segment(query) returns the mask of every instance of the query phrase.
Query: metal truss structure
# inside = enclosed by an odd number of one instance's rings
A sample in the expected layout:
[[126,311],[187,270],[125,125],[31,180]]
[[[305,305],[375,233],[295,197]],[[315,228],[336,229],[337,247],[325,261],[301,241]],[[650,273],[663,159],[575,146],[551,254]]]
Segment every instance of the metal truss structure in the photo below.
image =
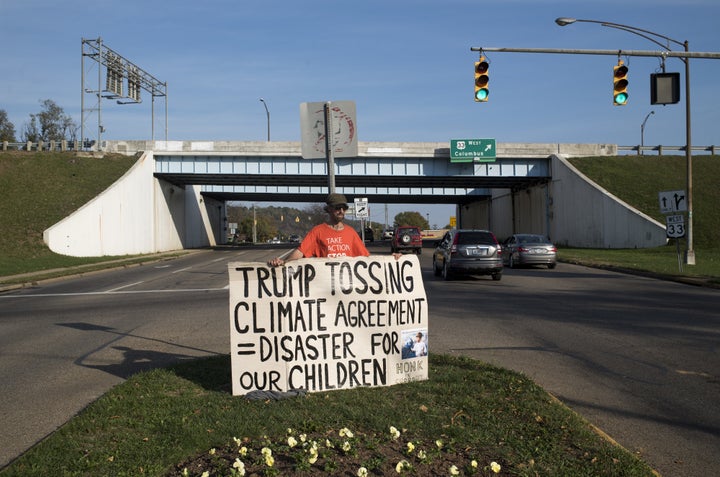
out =
[[[93,39],[86,39],[82,38],[81,70],[81,116],[80,137],[84,148],[100,150],[102,142],[102,134],[105,130],[102,121],[102,99],[116,100],[117,104],[138,104],[142,102],[140,90],[144,90],[151,95],[151,137],[155,140],[155,97],[161,97],[165,98],[165,142],[168,138],[168,116],[167,83],[160,81],[110,48],[104,45],[101,38]],[[85,135],[85,125],[89,115],[97,112],[97,138],[95,142],[91,142]],[[96,63],[97,69],[97,87],[89,87],[87,82],[92,82],[89,72]],[[90,101],[91,106],[86,106],[86,96],[94,97],[94,103]],[[93,61],[86,68],[86,58]],[[105,72],[105,81],[103,85],[103,72]]]

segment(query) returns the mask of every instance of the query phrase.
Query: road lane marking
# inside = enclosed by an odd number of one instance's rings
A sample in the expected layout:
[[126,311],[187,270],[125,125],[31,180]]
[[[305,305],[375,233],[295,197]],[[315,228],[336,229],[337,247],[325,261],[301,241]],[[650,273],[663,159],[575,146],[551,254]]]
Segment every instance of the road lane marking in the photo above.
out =
[[176,293],[199,292],[226,291],[229,287],[229,284],[221,288],[209,288],[187,289],[163,290],[137,290],[111,291],[89,292],[59,293],[32,294],[16,295],[0,295],[0,299],[11,298],[23,298],[46,297],[82,296],[90,296],[134,294],[165,293]]

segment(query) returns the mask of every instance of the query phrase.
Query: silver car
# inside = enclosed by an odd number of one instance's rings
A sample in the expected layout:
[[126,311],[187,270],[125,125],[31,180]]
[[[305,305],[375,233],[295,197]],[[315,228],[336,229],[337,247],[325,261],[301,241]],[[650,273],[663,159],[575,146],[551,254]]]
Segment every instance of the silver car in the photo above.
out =
[[503,261],[511,268],[523,265],[544,265],[551,269],[556,268],[557,258],[557,248],[546,236],[539,234],[514,234],[506,239],[503,243]]
[[493,233],[487,230],[454,229],[449,231],[437,242],[433,257],[433,269],[436,276],[441,276],[447,280],[452,278],[452,276],[461,274],[476,275],[491,275],[492,279],[497,281],[501,279],[503,270],[502,249]]

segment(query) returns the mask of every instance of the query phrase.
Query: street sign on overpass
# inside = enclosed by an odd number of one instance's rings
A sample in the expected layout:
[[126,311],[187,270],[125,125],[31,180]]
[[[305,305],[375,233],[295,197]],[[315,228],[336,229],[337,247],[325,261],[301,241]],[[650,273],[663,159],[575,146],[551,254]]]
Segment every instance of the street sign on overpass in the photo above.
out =
[[496,158],[496,143],[495,139],[456,139],[450,141],[450,158],[451,162],[494,162]]

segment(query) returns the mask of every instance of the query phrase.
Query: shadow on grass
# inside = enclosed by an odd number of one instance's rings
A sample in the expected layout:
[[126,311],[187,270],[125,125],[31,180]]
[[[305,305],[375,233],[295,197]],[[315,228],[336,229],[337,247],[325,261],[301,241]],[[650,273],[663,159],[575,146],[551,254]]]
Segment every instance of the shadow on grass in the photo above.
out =
[[174,365],[169,369],[177,376],[192,382],[206,390],[226,393],[231,394],[231,360],[229,355],[219,355],[203,359]]

